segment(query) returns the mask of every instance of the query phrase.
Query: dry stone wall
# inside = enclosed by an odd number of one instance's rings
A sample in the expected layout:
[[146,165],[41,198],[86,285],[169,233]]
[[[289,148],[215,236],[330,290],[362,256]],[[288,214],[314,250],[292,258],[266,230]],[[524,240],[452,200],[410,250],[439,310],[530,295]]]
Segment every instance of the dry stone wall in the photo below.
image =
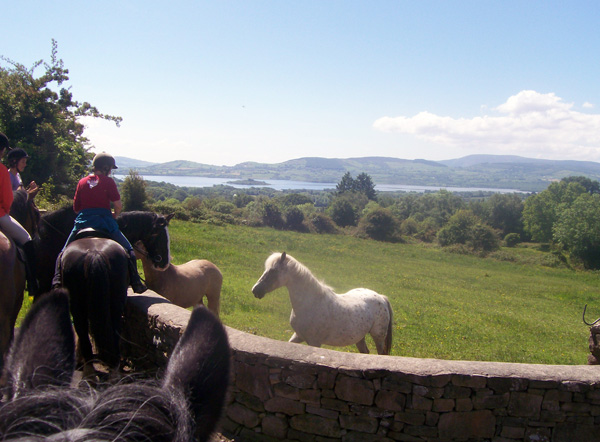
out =
[[[600,441],[600,368],[596,366],[559,366],[435,360],[345,353],[267,339],[227,328],[232,351],[232,379],[223,426],[225,433],[234,434],[243,441],[268,441],[287,440],[310,441],[490,441],[499,442],[522,441],[551,442]],[[130,291],[124,331],[125,352],[142,367],[163,367],[189,317],[189,311],[174,306],[160,296],[152,294],[134,295]]]

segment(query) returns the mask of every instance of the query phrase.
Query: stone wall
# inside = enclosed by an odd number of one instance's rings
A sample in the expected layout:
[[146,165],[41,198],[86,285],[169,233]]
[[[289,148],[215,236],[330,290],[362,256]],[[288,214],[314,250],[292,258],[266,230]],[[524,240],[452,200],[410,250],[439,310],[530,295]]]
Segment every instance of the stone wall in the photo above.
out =
[[[227,328],[232,350],[232,380],[223,426],[224,433],[237,435],[236,440],[253,441],[297,440],[302,441],[493,441],[498,442],[521,441],[600,441],[600,368],[596,366],[566,366],[434,360],[345,353],[267,339]],[[157,295],[133,295],[130,291],[124,336],[125,350],[140,366],[163,367],[189,316],[189,311],[178,308]]]

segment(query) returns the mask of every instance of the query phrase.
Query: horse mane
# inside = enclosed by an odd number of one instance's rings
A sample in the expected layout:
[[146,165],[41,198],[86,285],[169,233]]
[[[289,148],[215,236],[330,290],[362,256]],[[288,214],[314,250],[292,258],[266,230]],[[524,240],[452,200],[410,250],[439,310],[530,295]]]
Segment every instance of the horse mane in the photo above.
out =
[[[286,253],[285,266],[299,277],[307,281],[316,288],[323,292],[327,292],[335,295],[334,289],[319,279],[304,265],[290,255]],[[282,255],[281,253],[274,253],[266,260],[266,269],[271,268],[277,265]]]
[[[170,357],[163,380],[141,381],[130,376],[117,385],[102,385],[98,391],[89,386],[74,388],[68,386],[74,369],[74,341],[69,314],[68,291],[59,288],[43,296],[34,305],[26,317],[10,350],[11,358],[4,370],[8,382],[5,402],[0,398],[0,438],[4,441],[42,441],[48,439],[75,442],[90,440],[136,442],[141,441],[172,442],[207,441],[214,430],[222,413],[229,381],[230,351],[226,331],[217,318],[204,307],[197,307],[192,311],[188,325]],[[47,375],[39,375],[38,370],[60,373],[60,382]],[[55,341],[53,346],[48,344],[49,339]],[[64,339],[63,345],[55,345]]]
[[39,233],[41,237],[45,237],[49,235],[54,235],[58,232],[64,234],[66,240],[66,236],[70,233],[73,227],[76,215],[71,205],[69,205],[44,214],[41,219],[42,221],[39,226]]
[[119,227],[122,231],[127,230],[133,228],[137,229],[140,228],[144,230],[150,230],[158,217],[160,216],[153,212],[141,211],[131,211],[129,212],[123,212],[117,217],[117,221],[119,225]]
[[13,201],[10,210],[11,215],[20,222],[26,219],[27,215],[27,193],[24,189],[19,189],[13,192]]

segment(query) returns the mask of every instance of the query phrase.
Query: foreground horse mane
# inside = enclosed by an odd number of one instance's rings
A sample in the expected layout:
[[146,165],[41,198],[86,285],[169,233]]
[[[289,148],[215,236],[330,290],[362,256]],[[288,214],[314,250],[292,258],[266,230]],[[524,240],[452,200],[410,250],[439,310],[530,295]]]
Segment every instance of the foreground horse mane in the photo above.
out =
[[[73,374],[73,333],[68,316],[68,295],[65,290],[59,289],[41,297],[30,311],[13,344],[7,366],[9,385],[5,393],[7,402],[0,405],[0,434],[3,440],[41,441],[49,437],[57,441],[122,441],[185,442],[195,440],[206,441],[214,430],[222,411],[229,378],[229,347],[225,330],[209,311],[201,306],[192,312],[187,328],[173,351],[162,382],[147,382],[133,381],[110,386],[101,391],[97,391],[88,386],[79,389],[64,386]],[[64,345],[49,346],[46,341],[48,337],[56,341],[64,341]],[[50,372],[59,373],[58,377],[48,376]],[[45,351],[38,350],[45,345]]]

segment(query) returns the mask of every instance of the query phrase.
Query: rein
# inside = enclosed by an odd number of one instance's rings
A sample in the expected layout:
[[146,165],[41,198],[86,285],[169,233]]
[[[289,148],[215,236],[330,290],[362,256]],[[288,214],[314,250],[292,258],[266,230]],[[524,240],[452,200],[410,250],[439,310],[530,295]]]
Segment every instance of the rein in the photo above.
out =
[[160,262],[162,259],[162,255],[150,256],[145,247],[140,247],[136,244],[138,243],[132,245],[132,246],[136,253],[138,253],[156,263]]
[[41,221],[43,222],[49,227],[64,238],[65,238],[69,237],[49,222],[43,217],[41,217]]

